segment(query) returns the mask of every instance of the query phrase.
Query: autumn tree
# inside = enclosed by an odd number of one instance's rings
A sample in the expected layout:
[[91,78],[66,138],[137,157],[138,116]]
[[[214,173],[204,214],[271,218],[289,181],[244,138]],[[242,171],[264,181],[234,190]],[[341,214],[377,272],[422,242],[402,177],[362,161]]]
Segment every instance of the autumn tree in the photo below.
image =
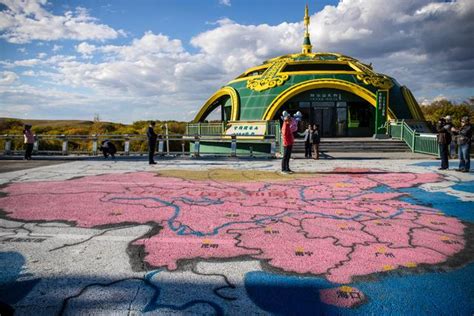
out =
[[471,118],[471,122],[474,118],[474,100],[472,97],[470,100],[463,102],[459,104],[453,102],[445,99],[441,100],[435,101],[428,105],[422,106],[421,107],[426,120],[435,123],[442,117],[451,116],[454,124],[459,126],[460,120],[463,116],[468,116]]

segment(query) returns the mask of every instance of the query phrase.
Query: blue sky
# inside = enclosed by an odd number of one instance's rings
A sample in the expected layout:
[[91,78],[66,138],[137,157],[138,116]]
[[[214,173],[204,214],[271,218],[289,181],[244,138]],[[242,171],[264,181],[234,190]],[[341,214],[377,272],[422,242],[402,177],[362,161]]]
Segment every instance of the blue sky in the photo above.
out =
[[[221,86],[248,68],[260,64],[263,60],[283,54],[299,51],[303,32],[302,18],[307,1],[217,0],[138,1],[116,0],[59,1],[31,0],[23,2],[12,0],[0,0],[0,116],[53,119],[91,119],[98,113],[102,119],[129,123],[141,119],[166,119],[191,120],[204,101]],[[390,75],[411,88],[420,103],[443,97],[460,102],[474,96],[474,53],[470,43],[474,28],[474,0],[460,0],[451,2],[423,0],[401,1],[363,0],[326,1],[309,2],[311,18],[310,30],[315,51],[330,51],[342,53],[373,64],[376,71]]]

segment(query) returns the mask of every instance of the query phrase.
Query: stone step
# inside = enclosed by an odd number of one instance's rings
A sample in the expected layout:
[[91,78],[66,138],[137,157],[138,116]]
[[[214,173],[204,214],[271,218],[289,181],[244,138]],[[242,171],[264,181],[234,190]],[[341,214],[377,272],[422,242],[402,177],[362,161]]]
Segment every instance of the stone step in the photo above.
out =
[[[355,139],[352,141],[346,138],[341,140],[335,139],[322,140],[320,144],[320,151],[325,152],[406,152],[410,151],[409,147],[404,142],[396,140],[378,140],[370,138],[364,139]],[[304,152],[304,142],[300,140],[296,140],[292,150],[296,153],[300,153]]]

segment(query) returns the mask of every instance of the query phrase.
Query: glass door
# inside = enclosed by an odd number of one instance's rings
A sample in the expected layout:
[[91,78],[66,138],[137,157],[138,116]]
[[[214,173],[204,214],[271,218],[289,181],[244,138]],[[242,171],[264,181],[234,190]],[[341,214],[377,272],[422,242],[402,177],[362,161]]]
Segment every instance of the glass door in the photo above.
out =
[[336,107],[337,111],[336,136],[341,137],[347,136],[347,103],[345,102],[337,102]]
[[319,125],[319,129],[323,137],[328,137],[335,136],[336,132],[335,125],[335,121],[336,115],[335,111],[336,107],[335,106],[335,102],[312,102],[314,116],[314,120],[315,124]]

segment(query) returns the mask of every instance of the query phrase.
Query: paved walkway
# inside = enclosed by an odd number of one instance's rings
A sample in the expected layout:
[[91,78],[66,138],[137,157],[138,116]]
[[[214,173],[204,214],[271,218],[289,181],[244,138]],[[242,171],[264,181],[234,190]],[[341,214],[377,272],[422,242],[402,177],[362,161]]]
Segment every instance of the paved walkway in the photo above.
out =
[[15,315],[88,314],[122,315],[137,314],[251,314],[365,315],[369,314],[470,315],[474,312],[474,174],[437,170],[438,162],[432,159],[414,160],[312,160],[296,159],[291,161],[292,175],[278,174],[279,160],[184,160],[172,159],[151,167],[142,161],[77,161],[0,173],[0,315],[15,310]]

